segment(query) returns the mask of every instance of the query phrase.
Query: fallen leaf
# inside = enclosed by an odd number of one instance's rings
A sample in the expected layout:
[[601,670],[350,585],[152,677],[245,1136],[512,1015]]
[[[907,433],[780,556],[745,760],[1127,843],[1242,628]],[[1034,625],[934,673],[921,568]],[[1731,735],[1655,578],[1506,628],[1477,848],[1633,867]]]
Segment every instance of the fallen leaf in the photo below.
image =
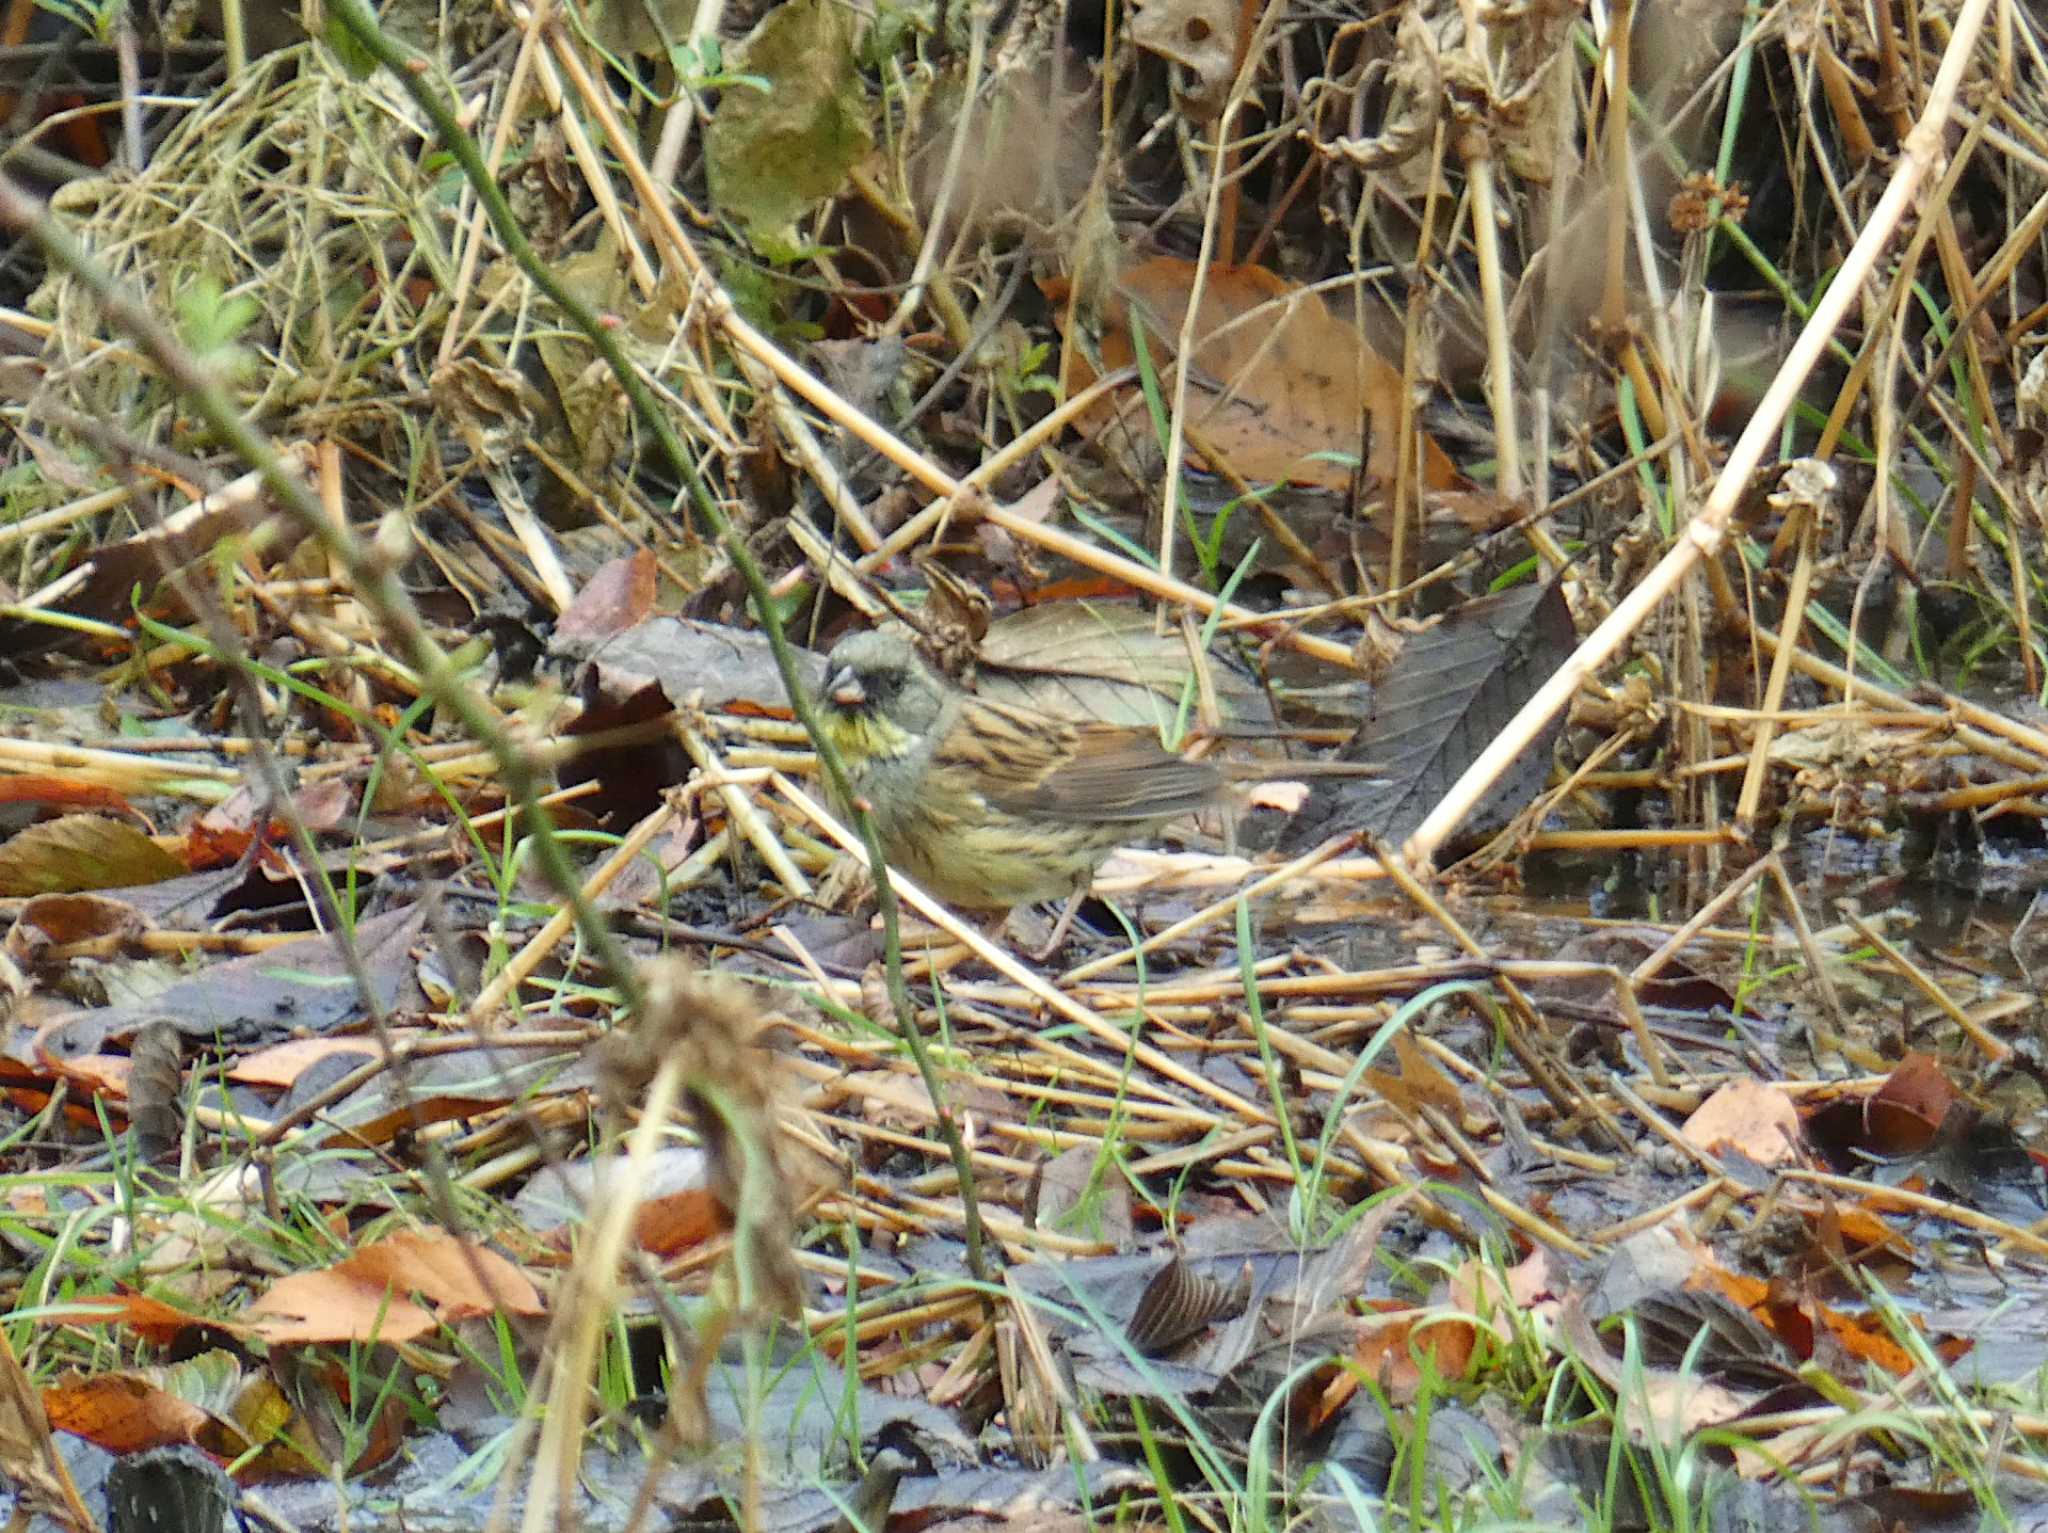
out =
[[738,51],[738,68],[761,83],[737,83],[725,88],[706,135],[705,156],[710,189],[718,209],[734,218],[754,248],[773,258],[794,256],[798,247],[796,220],[810,207],[835,193],[871,146],[867,103],[854,51],[858,19],[852,9],[829,0],[791,0],[772,9]]
[[543,1312],[539,1296],[530,1281],[502,1255],[439,1232],[405,1233],[378,1243],[323,1271],[295,1274],[280,1280],[246,1309],[242,1319],[253,1333],[271,1342],[406,1341],[431,1332],[439,1326],[504,1310],[529,1317]]
[[1762,1167],[1797,1162],[1800,1127],[1797,1111],[1787,1093],[1762,1082],[1746,1077],[1719,1088],[1688,1118],[1680,1131],[1687,1142],[1713,1155],[1732,1149]]
[[61,776],[34,774],[17,774],[0,779],[0,803],[19,803],[45,806],[103,810],[130,815],[139,820],[143,818],[124,795],[110,788]]
[[48,948],[111,937],[125,940],[138,937],[149,924],[142,912],[127,902],[101,895],[80,893],[38,895],[26,902],[4,941],[5,952],[20,963],[33,966]]
[[67,1301],[61,1312],[48,1315],[50,1319],[74,1326],[118,1324],[158,1347],[168,1347],[186,1334],[211,1325],[230,1332],[235,1328],[182,1310],[161,1300],[139,1292],[124,1290],[112,1294],[83,1296]]
[[[1559,581],[1547,585],[1520,587],[1464,603],[1427,630],[1408,637],[1396,663],[1373,691],[1371,715],[1339,752],[1341,760],[1372,763],[1380,770],[1376,779],[1317,782],[1306,807],[1283,829],[1278,848],[1284,852],[1302,852],[1336,830],[1367,830],[1391,842],[1406,836],[1571,651],[1577,639]],[[1562,719],[1556,719],[1498,780],[1460,828],[1461,843],[1496,831],[1531,802],[1547,779]]]
[[[336,1037],[295,1039],[257,1050],[232,1062],[227,1069],[228,1078],[245,1084],[284,1088],[291,1087],[306,1070],[323,1060],[337,1055],[354,1056],[358,1065],[378,1056],[384,1046],[377,1039],[360,1036],[340,1036]],[[387,1034],[394,1045],[431,1036],[425,1029],[398,1029]]]
[[657,591],[657,567],[652,551],[642,549],[605,565],[594,574],[556,623],[555,636],[600,640],[629,629],[651,616]]
[[[1203,285],[1188,389],[1190,425],[1238,474],[1253,482],[1288,481],[1342,491],[1351,486],[1351,459],[1364,450],[1368,478],[1381,485],[1393,484],[1399,459],[1402,374],[1364,342],[1355,328],[1334,316],[1320,295],[1257,266],[1211,266]],[[1134,365],[1131,315],[1141,320],[1151,361],[1166,376],[1194,288],[1195,263],[1162,255],[1126,268],[1102,310],[1101,360],[1112,370]],[[1456,471],[1438,446],[1424,437],[1424,487],[1445,490],[1457,481]],[[1070,336],[1065,359],[1067,388],[1074,393],[1094,382],[1094,375]],[[1083,429],[1099,430],[1124,414],[1122,404],[1107,401],[1083,416]]]
[[13,896],[66,893],[156,883],[185,874],[185,864],[132,824],[84,813],[30,825],[0,847],[0,895]]
[[96,1532],[98,1524],[85,1506],[52,1437],[52,1426],[45,1405],[13,1351],[4,1333],[0,1333],[0,1475],[17,1490],[16,1521],[26,1524],[29,1513],[40,1512],[77,1533]]

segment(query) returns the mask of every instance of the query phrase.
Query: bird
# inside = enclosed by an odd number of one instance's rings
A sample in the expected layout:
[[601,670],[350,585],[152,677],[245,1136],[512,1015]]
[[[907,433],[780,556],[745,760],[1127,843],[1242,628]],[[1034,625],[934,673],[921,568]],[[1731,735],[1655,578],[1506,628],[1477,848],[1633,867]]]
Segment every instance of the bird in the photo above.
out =
[[[1226,776],[1215,764],[1176,756],[1150,729],[1060,718],[974,696],[938,674],[923,659],[907,626],[893,623],[851,634],[837,643],[827,659],[821,727],[844,761],[852,793],[870,816],[887,862],[948,905],[968,911],[995,912],[1065,897],[1070,903],[1050,946],[1055,949],[1096,869],[1116,847],[1219,800]],[[844,817],[852,807],[832,791],[833,807]]]

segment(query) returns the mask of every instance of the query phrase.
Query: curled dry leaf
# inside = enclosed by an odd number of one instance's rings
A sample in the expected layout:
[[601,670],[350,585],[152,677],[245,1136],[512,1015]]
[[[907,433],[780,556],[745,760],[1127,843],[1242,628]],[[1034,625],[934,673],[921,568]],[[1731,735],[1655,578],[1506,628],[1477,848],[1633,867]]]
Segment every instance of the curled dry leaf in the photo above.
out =
[[95,894],[56,894],[34,897],[25,904],[4,941],[6,955],[25,965],[35,965],[49,948],[109,938],[125,941],[139,936],[150,924],[142,911],[128,902]]
[[182,1037],[174,1023],[159,1020],[140,1028],[130,1045],[131,1067],[128,1080],[128,1114],[137,1149],[142,1158],[152,1161],[176,1148],[184,1121],[179,1101],[182,1082]]
[[922,555],[915,563],[928,582],[929,596],[918,622],[913,625],[919,634],[919,646],[927,661],[942,674],[973,687],[976,661],[991,624],[992,604],[987,594],[929,555]]
[[[1381,118],[1380,131],[1371,137],[1339,137],[1326,142],[1311,140],[1319,152],[1372,171],[1383,171],[1406,164],[1430,145],[1442,109],[1443,85],[1438,42],[1416,6],[1403,11],[1396,36],[1396,54],[1387,67],[1388,105]],[[1409,191],[1421,190],[1430,168],[1425,167],[1404,183]]]
[[871,962],[862,971],[859,990],[861,1014],[878,1027],[888,1028],[895,1026],[896,1016],[893,1003],[889,995],[884,967],[880,962]]
[[97,1522],[85,1506],[52,1437],[51,1424],[41,1398],[17,1358],[4,1332],[0,1332],[0,1475],[12,1483],[18,1495],[17,1519],[27,1521],[25,1514],[40,1513],[75,1533],[97,1533]]
[[1214,120],[1225,106],[1237,61],[1240,15],[1237,0],[1143,0],[1130,23],[1130,37],[1140,47],[1183,67],[1189,76],[1186,87],[1177,91],[1177,103],[1185,114],[1202,123]]
[[1250,1302],[1254,1278],[1249,1262],[1241,1266],[1234,1281],[1227,1284],[1217,1275],[1198,1272],[1177,1252],[1145,1288],[1126,1330],[1131,1344],[1141,1355],[1160,1358],[1200,1333],[1210,1324],[1242,1314]]

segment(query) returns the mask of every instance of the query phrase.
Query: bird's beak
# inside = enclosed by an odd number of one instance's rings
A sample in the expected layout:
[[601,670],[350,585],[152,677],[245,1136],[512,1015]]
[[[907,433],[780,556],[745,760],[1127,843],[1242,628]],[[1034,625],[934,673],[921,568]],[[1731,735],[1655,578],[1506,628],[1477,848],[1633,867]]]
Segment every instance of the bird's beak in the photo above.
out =
[[827,685],[826,694],[830,702],[842,708],[857,708],[867,701],[867,692],[851,666],[845,666],[831,677]]

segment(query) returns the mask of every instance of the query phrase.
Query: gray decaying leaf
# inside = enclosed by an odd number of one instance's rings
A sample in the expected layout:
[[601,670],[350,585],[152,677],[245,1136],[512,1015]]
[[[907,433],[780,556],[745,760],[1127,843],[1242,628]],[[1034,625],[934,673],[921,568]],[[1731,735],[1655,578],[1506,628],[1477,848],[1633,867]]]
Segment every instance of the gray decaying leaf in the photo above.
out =
[[39,1046],[66,1059],[98,1051],[105,1040],[128,1036],[147,1022],[167,1017],[184,1036],[244,1046],[279,1040],[296,1031],[322,1035],[370,1015],[425,1008],[410,951],[425,927],[425,907],[418,904],[360,920],[353,933],[356,952],[375,993],[362,997],[332,937],[315,934],[257,954],[218,963],[158,993],[148,1004],[82,1010],[45,1029]]
[[[1107,1394],[1148,1396],[1167,1389],[1193,1398],[1214,1389],[1233,1371],[1274,1346],[1311,1354],[1347,1328],[1347,1303],[1362,1292],[1380,1234],[1407,1199],[1388,1198],[1331,1246],[1304,1252],[1289,1244],[1284,1233],[1256,1223],[1221,1221],[1206,1243],[1193,1240],[1176,1258],[1190,1279],[1229,1299],[1228,1306],[1203,1320],[1201,1340],[1170,1361],[1154,1359],[1136,1367],[1127,1352],[1140,1349],[1139,1336],[1163,1332],[1163,1322],[1141,1314],[1147,1307],[1192,1316],[1193,1308],[1153,1296],[1162,1272],[1156,1255],[1079,1260],[1015,1268],[1010,1279],[1022,1293],[1044,1297],[1053,1307],[1042,1316],[1049,1334],[1072,1362],[1076,1383]],[[1121,1339],[1095,1327],[1068,1327],[1061,1313],[1098,1314]]]
[[[1576,635],[1558,582],[1545,587],[1522,588],[1472,601],[1448,614],[1437,626],[1413,637],[1376,694],[1372,715],[1340,752],[1340,759],[1375,763],[1382,775],[1377,779],[1319,784],[1280,838],[1281,851],[1301,851],[1338,832],[1363,831],[1396,842],[1418,826],[1453,782],[1569,654]],[[1546,779],[1561,719],[1553,722],[1495,785],[1460,829],[1465,842],[1496,831],[1531,801]]]
[[[1630,1308],[1644,1364],[1654,1368],[1695,1368],[1701,1374],[1736,1386],[1769,1389],[1792,1379],[1797,1365],[1784,1344],[1749,1313],[1715,1292],[1678,1288],[1645,1295]],[[1611,1318],[1601,1329],[1611,1354],[1622,1352],[1622,1333]]]
[[[663,616],[649,619],[625,631],[597,641],[558,634],[551,648],[553,654],[591,661],[592,670],[582,689],[591,702],[621,702],[653,682],[674,705],[695,700],[711,710],[739,701],[786,707],[786,693],[766,637],[752,630]],[[800,649],[796,654],[807,685],[814,691],[823,683],[824,660]]]
[[[1388,1493],[1396,1467],[1404,1464],[1403,1445],[1409,1438],[1413,1423],[1390,1411],[1388,1404],[1372,1392],[1362,1389],[1355,1393],[1315,1446],[1314,1457],[1342,1466],[1372,1495]],[[1500,1473],[1503,1455],[1498,1433],[1481,1418],[1454,1402],[1440,1401],[1429,1411],[1422,1431],[1420,1481],[1432,1491],[1424,1504],[1434,1504],[1441,1495],[1464,1493],[1488,1475]]]

